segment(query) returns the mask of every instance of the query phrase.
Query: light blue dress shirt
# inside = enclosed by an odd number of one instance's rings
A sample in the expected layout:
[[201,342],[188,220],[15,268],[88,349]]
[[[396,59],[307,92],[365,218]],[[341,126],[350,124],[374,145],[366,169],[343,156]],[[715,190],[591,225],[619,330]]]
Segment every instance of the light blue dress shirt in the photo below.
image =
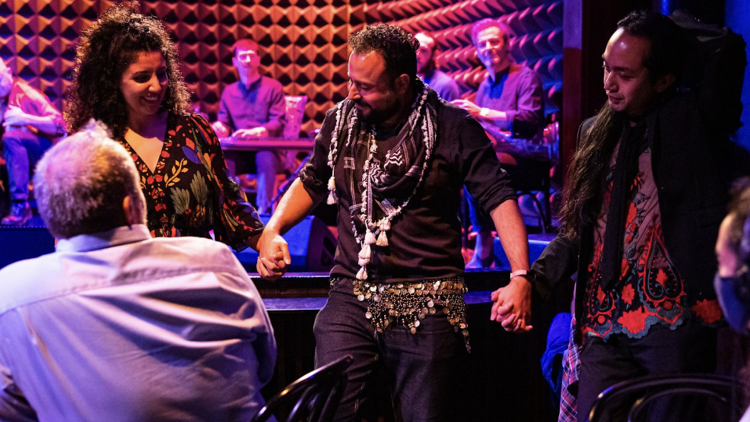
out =
[[0,271],[0,421],[220,421],[249,420],[264,403],[259,389],[272,378],[276,355],[276,346],[270,321],[256,288],[226,245],[206,239],[190,237],[152,239],[146,226],[136,225],[90,235],[83,235],[59,241],[55,253],[13,264]]

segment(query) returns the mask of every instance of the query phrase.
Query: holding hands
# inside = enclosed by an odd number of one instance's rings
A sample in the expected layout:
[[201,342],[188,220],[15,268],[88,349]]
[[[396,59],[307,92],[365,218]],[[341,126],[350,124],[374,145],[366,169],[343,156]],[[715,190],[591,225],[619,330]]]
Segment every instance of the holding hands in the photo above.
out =
[[491,294],[491,299],[495,302],[492,307],[490,319],[501,323],[504,329],[509,332],[527,332],[534,328],[530,325],[531,321],[531,284],[522,276],[511,277],[510,283],[505,287],[498,289]]
[[279,233],[271,231],[267,227],[263,232],[257,246],[259,253],[259,257],[256,266],[257,271],[262,278],[273,281],[282,277],[286,271],[287,267],[291,262],[287,243]]

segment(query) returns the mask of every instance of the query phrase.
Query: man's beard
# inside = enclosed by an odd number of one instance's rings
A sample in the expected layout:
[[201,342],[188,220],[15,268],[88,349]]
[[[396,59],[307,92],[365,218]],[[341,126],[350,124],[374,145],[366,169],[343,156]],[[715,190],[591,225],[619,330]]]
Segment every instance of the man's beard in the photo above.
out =
[[397,99],[389,106],[382,110],[376,110],[361,99],[355,100],[355,104],[365,108],[369,113],[365,115],[365,113],[357,108],[358,117],[364,122],[368,124],[380,124],[392,117],[401,109],[401,101]]

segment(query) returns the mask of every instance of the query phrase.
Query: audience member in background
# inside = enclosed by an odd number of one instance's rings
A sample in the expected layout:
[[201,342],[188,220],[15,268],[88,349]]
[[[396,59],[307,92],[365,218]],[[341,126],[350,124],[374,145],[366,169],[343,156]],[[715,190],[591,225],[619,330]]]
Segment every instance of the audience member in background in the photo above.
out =
[[146,224],[145,199],[140,188],[141,178],[128,151],[109,138],[104,127],[92,124],[54,147],[40,160],[34,179],[39,211],[50,232],[58,239],[55,252],[38,258],[17,262],[0,271],[0,337],[4,342],[0,350],[0,421],[246,421],[263,406],[260,388],[269,381],[275,368],[276,346],[270,321],[259,293],[229,248],[210,240],[193,237],[152,239]]
[[419,32],[414,37],[419,43],[419,47],[417,51],[417,75],[443,99],[449,102],[460,98],[460,90],[457,83],[449,76],[438,68],[437,63],[437,59],[438,45],[433,34],[428,32]]
[[744,178],[737,181],[733,187],[733,193],[728,215],[724,219],[720,228],[716,245],[716,253],[718,264],[717,272],[714,283],[725,316],[732,328],[741,333],[746,335],[750,334],[748,323],[750,319],[750,274],[748,270],[750,261],[750,205],[750,178]]
[[[275,80],[259,74],[260,56],[258,44],[250,39],[241,39],[234,44],[233,49],[234,56],[232,60],[240,80],[226,87],[222,93],[217,121],[212,126],[220,137],[230,136],[247,137],[280,137],[284,130],[286,105],[282,84]],[[255,163],[257,178],[257,187],[256,206],[261,214],[270,213],[276,185],[276,174],[284,171],[285,151],[259,151],[255,153]],[[231,175],[235,176],[240,173],[247,173],[252,169],[246,161],[247,154],[227,152],[226,157]]]
[[[493,19],[483,19],[475,24],[472,31],[472,39],[480,59],[488,72],[488,77],[480,85],[474,102],[464,99],[454,100],[453,104],[465,109],[476,119],[495,140],[497,150],[507,153],[510,157],[502,158],[503,166],[510,174],[511,180],[517,182],[524,177],[524,171],[531,171],[535,160],[549,161],[548,149],[540,145],[545,122],[544,103],[544,94],[540,77],[531,69],[513,61],[510,54],[509,28]],[[477,235],[475,253],[467,268],[490,267],[494,260],[491,218],[477,208],[477,203],[472,196],[468,194],[471,223]],[[547,164],[543,167],[549,170]]]
[[[729,212],[721,224],[715,249],[718,263],[717,272],[714,282],[714,286],[725,317],[731,327],[738,332],[746,336],[750,334],[750,274],[748,270],[750,266],[750,217],[750,178],[744,178],[735,182],[732,191],[732,200],[729,206]],[[748,408],[740,422],[750,422],[750,408]],[[750,382],[746,377],[743,381],[747,393]],[[748,366],[740,374],[747,374]]]
[[4,61],[0,57],[0,117],[3,154],[8,171],[9,189],[11,202],[10,213],[1,220],[3,225],[25,225],[32,216],[32,211],[28,203],[29,195],[28,186],[32,169],[36,163],[57,138],[65,135],[64,121],[61,114],[50,102],[46,95],[19,79],[14,77]]
[[[598,114],[581,125],[578,148],[568,173],[561,216],[561,231],[531,268],[537,290],[547,298],[552,288],[577,272],[575,308],[576,344],[582,344],[577,395],[579,421],[587,418],[597,395],[612,385],[638,376],[712,372],[716,364],[716,326],[724,322],[712,283],[716,270],[714,247],[728,197],[725,171],[730,133],[738,127],[742,106],[740,99],[745,63],[744,41],[729,30],[703,24],[684,14],[676,13],[672,18],[652,12],[634,12],[620,21],[603,54],[603,87],[609,99]],[[667,399],[653,403],[649,421],[686,421],[701,415],[694,400]],[[683,65],[696,56],[687,48],[700,40],[704,42],[697,65],[704,73],[693,89],[681,89],[694,68]],[[623,420],[628,409],[617,408],[609,420]]]
[[321,366],[351,353],[354,358],[342,403],[337,412],[337,421],[361,421],[367,414],[367,405],[375,374],[385,367],[398,421],[462,421],[463,402],[459,398],[467,358],[468,330],[466,323],[459,214],[461,188],[466,184],[492,216],[513,269],[509,286],[496,291],[492,315],[508,331],[529,331],[531,284],[525,279],[528,256],[527,237],[512,187],[481,127],[465,111],[441,101],[435,92],[416,77],[418,44],[409,33],[391,25],[372,25],[348,39],[352,52],[348,61],[349,97],[327,112],[311,158],[282,199],[261,237],[258,271],[263,275],[282,275],[284,268],[272,266],[279,251],[289,258],[288,247],[280,235],[298,223],[322,200],[337,204],[339,241],[331,277],[332,289],[325,307],[318,313],[314,329],[316,337],[316,366]]
[[228,175],[218,139],[208,123],[200,115],[188,112],[190,96],[180,73],[175,47],[163,25],[157,18],[138,14],[135,5],[120,3],[111,7],[81,35],[66,116],[70,131],[76,131],[92,117],[104,121],[112,131],[114,138],[128,150],[141,174],[140,183],[146,198],[147,224],[153,237],[171,237],[184,235],[214,238],[238,250],[255,245],[263,226],[255,210],[247,201],[244,194]]

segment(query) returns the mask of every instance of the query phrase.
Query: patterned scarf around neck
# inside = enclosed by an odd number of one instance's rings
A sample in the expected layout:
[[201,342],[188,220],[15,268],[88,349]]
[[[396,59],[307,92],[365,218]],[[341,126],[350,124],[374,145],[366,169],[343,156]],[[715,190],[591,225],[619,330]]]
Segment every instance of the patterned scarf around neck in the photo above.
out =
[[[396,144],[386,153],[382,161],[375,160],[374,155],[377,150],[374,129],[361,122],[353,102],[347,99],[337,105],[337,120],[332,139],[328,165],[334,168],[337,157],[339,143],[343,144],[344,174],[352,196],[351,214],[354,233],[357,240],[363,248],[360,254],[361,271],[357,274],[357,279],[367,279],[366,268],[371,253],[369,245],[388,246],[386,234],[392,221],[408,203],[418,188],[427,170],[436,140],[437,124],[435,106],[439,99],[436,93],[422,83],[407,120],[399,128]],[[329,204],[336,201],[335,184],[333,178],[329,182]],[[374,222],[375,203],[383,211],[384,217]]]

